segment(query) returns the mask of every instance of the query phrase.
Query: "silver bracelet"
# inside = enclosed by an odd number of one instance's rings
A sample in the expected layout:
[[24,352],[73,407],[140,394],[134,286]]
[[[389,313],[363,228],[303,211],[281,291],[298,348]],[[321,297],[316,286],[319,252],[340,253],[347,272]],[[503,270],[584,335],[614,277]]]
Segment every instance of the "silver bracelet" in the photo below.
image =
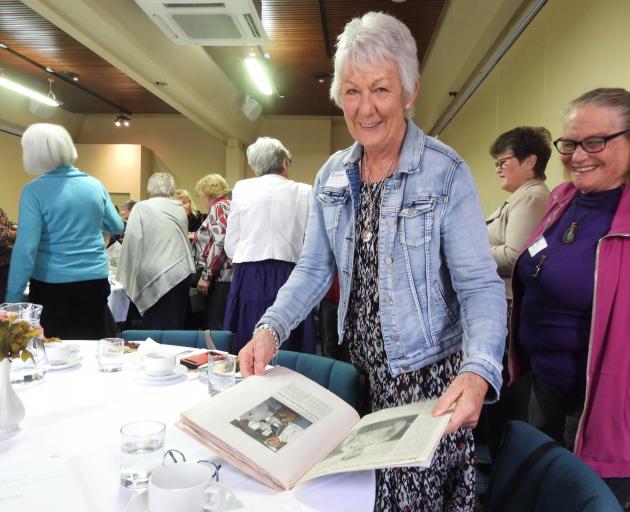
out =
[[275,347],[274,358],[278,353],[280,349],[280,339],[278,334],[276,330],[269,324],[264,323],[256,327],[253,332],[254,337],[258,332],[262,331],[266,331],[270,333],[273,338]]

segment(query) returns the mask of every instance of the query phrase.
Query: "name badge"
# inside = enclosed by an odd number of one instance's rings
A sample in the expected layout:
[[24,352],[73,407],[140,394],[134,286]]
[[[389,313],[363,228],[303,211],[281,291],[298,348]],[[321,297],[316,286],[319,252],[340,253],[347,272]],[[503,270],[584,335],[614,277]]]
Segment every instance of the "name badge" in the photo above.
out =
[[533,257],[541,251],[547,247],[547,243],[544,237],[545,236],[540,236],[528,249],[529,254],[532,258]]
[[332,171],[325,185],[327,187],[333,187],[337,188],[346,187],[349,185],[349,182],[345,171],[341,170],[342,171]]

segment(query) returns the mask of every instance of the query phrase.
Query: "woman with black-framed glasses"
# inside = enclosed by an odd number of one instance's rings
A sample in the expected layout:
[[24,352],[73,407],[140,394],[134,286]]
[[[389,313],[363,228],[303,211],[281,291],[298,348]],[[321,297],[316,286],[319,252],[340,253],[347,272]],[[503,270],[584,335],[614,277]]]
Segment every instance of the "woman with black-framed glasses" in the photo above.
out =
[[570,181],[559,186],[552,192],[548,211],[517,261],[513,281],[514,296],[510,353],[510,371],[512,381],[530,367],[532,372],[532,391],[529,408],[529,422],[573,450],[607,482],[625,509],[630,509],[630,348],[628,344],[630,329],[630,190],[627,185],[630,172],[630,92],[620,88],[594,89],[572,101],[565,118],[563,135],[554,142]]

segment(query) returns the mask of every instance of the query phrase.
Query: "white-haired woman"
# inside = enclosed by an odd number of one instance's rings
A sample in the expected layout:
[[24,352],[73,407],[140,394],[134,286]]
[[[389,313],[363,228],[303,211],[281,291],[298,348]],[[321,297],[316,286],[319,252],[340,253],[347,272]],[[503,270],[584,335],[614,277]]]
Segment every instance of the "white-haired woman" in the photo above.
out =
[[[279,289],[287,280],[301,253],[308,214],[311,186],[287,179],[292,156],[279,140],[262,137],[247,148],[248,163],[258,177],[239,181],[233,189],[231,209],[225,243],[225,251],[232,260],[235,269],[227,305],[224,327],[236,333],[236,350],[241,349],[251,337],[254,327],[264,312],[273,302]],[[312,318],[309,314],[304,316],[303,321],[291,326],[291,333],[285,346],[289,350],[313,353],[315,351]]]
[[204,327],[213,330],[219,330],[223,328],[226,304],[233,272],[232,263],[225,253],[224,244],[230,207],[230,201],[225,197],[230,190],[225,179],[218,174],[208,174],[198,181],[195,188],[198,196],[208,210],[206,218],[195,234],[193,240],[197,271],[201,275],[195,284],[199,293],[206,297],[204,311]]
[[22,301],[24,288],[30,280],[29,300],[44,306],[40,322],[47,337],[84,339],[96,339],[106,334],[105,313],[110,289],[108,279],[108,259],[103,242],[102,231],[117,234],[124,229],[123,223],[111,201],[108,192],[99,181],[76,168],[72,165],[78,155],[70,135],[62,126],[42,123],[31,125],[22,135],[23,162],[27,173],[39,176],[24,187],[21,194],[19,212],[19,229],[11,260],[6,302]]
[[257,326],[255,336],[239,354],[242,374],[261,373],[291,329],[324,296],[337,270],[340,284],[339,323],[340,342],[347,342],[353,363],[368,374],[373,411],[418,401],[439,398],[432,414],[440,415],[453,406],[454,413],[429,468],[397,468],[377,471],[376,510],[444,510],[473,511],[474,499],[473,439],[470,427],[476,425],[484,400],[495,401],[501,384],[501,361],[506,333],[504,290],[489,249],[484,219],[469,168],[451,148],[424,134],[409,118],[418,88],[418,64],[415,41],[406,25],[384,13],[369,13],[348,23],[338,40],[330,97],[342,108],[348,129],[356,142],[353,146],[330,157],[316,177],[303,251],[295,270]]
[[190,277],[194,270],[193,260],[187,236],[188,224],[186,214],[179,201],[172,199],[175,189],[175,183],[171,173],[157,172],[150,176],[147,186],[149,199],[136,203],[128,219],[117,274],[117,278],[142,317],[142,327],[146,329],[159,329],[168,330],[185,328],[188,303]]

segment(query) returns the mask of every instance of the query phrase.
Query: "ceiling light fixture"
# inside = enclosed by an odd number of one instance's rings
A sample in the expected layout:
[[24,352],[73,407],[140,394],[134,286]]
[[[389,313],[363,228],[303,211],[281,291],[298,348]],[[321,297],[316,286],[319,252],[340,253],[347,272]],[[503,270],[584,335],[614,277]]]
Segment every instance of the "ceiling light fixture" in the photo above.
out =
[[120,126],[128,127],[130,126],[131,118],[128,116],[124,114],[120,114],[116,119],[114,123],[116,127],[122,127]]
[[58,107],[61,103],[57,101],[52,91],[52,82],[50,82],[50,91],[48,96],[47,96],[7,78],[3,75],[1,67],[0,69],[0,86],[46,105],[53,107]]
[[257,58],[245,58],[245,66],[253,82],[264,95],[269,96],[273,94],[273,87],[266,68]]
[[70,71],[64,71],[60,73],[63,76],[73,81],[74,82],[78,82],[80,77],[78,74]]

